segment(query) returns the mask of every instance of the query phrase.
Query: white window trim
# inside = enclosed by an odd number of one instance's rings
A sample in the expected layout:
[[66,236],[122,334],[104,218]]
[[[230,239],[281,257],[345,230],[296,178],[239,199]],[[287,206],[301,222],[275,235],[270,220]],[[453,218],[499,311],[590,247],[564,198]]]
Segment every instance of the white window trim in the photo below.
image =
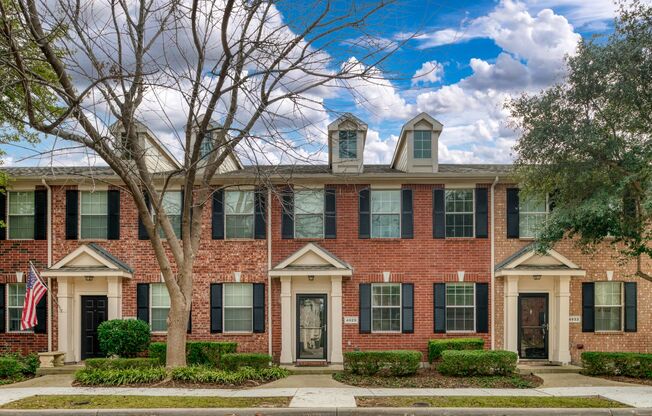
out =
[[[402,283],[371,283],[371,297],[370,301],[371,311],[371,320],[370,318],[371,333],[382,334],[391,334],[402,333]],[[373,312],[374,308],[389,309],[399,308],[399,330],[389,330],[385,331],[381,330],[374,330],[373,320]],[[391,285],[397,285],[399,288],[399,306],[373,306],[373,286],[389,286]]]
[[26,283],[20,283],[14,282],[16,283],[7,283],[7,288],[5,297],[6,313],[6,332],[16,334],[31,334],[35,332],[32,328],[25,330],[10,330],[10,316],[9,309],[21,309],[21,317],[22,315],[22,310],[24,307],[24,299],[23,302],[23,306],[19,307],[9,305],[9,285],[26,285]]
[[[470,188],[465,186],[460,188],[454,187],[446,187],[444,190],[444,234],[446,239],[450,238],[455,239],[465,239],[476,238],[476,226],[475,222],[476,218],[475,211],[476,205],[475,207],[476,201],[475,188]],[[446,209],[446,190],[455,191],[470,190],[472,197],[472,210],[470,213],[472,217],[472,236],[449,236],[446,231],[447,231],[447,220],[449,214],[453,215],[458,214],[469,214],[469,212],[453,212],[449,213]]]
[[[223,333],[234,334],[252,334],[254,325],[253,318],[254,311],[253,298],[253,283],[234,283],[224,283],[224,288],[222,295],[222,306],[223,310],[222,317],[222,323]],[[223,312],[227,309],[243,309],[246,307],[238,306],[226,306],[226,289],[225,291],[227,285],[249,285],[252,287],[251,312],[251,331],[227,331],[225,323],[226,323],[226,314]]]
[[[224,231],[224,240],[230,240],[240,241],[253,240],[255,237],[255,223],[256,201],[255,191],[251,189],[233,189],[231,190],[225,190],[224,195],[224,225],[223,223]],[[227,214],[226,209],[226,192],[251,192],[253,196],[253,203],[252,210],[251,214]],[[227,216],[252,216],[252,232],[250,237],[227,237]]]
[[[473,288],[473,307],[472,305],[473,311],[473,330],[448,330],[447,319],[446,322],[446,333],[459,334],[463,334],[476,333],[477,331],[476,306],[477,308],[476,301],[476,284],[469,282],[447,282],[446,286],[450,284],[471,284]],[[462,308],[466,309],[471,308],[468,306],[459,306],[457,305],[453,306],[449,306],[446,303],[446,313],[448,312],[448,308]]]
[[109,214],[108,209],[108,189],[97,189],[92,191],[88,190],[79,189],[78,208],[79,217],[78,226],[78,232],[79,240],[86,241],[108,241],[108,223],[107,225],[106,236],[103,238],[84,238],[82,235],[82,217],[85,216],[91,217],[94,216],[101,216],[96,214],[88,214],[84,215],[82,212],[82,194],[85,193],[103,192],[107,193],[107,202],[106,206],[107,210],[106,216],[108,221]]
[[[169,296],[169,292],[165,283],[150,283],[149,286],[149,325],[151,330],[152,324],[152,309],[164,309],[166,308],[158,307],[153,307],[152,304],[152,300],[153,298],[152,293],[153,285],[156,284],[161,284],[165,286],[166,290],[167,292],[168,290],[168,298]],[[152,330],[151,333],[154,334],[167,334],[168,332],[167,330],[163,331],[156,331]],[[168,310],[168,315],[171,308],[171,305],[167,308]]]
[[[536,214],[542,214],[542,212],[536,211],[527,211],[521,212],[521,201],[519,198],[519,213],[518,211],[519,217],[519,239],[526,240],[533,240],[537,238],[534,236],[521,236],[521,229],[520,225],[521,215]],[[548,217],[550,213],[549,204],[549,195],[546,195],[545,202],[545,221]]]
[[[313,189],[300,189],[294,191],[293,222],[293,234],[295,239],[304,240],[311,240],[324,239],[325,237],[325,188],[315,188]],[[296,232],[296,219],[297,215],[315,216],[320,214],[297,214],[296,203],[296,194],[302,192],[314,192],[317,191],[322,191],[323,201],[321,214],[322,218],[322,231],[320,236],[314,237],[297,237]]]
[[[620,305],[599,305],[596,303],[594,303],[594,316],[595,314],[595,309],[599,307],[604,308],[613,308],[620,307],[620,328],[616,330],[602,330],[595,329],[594,332],[599,333],[620,333],[624,331],[624,312],[625,308],[624,301],[624,286],[623,282],[613,282],[610,281],[606,282],[595,282],[596,284],[605,283],[618,283],[620,290]],[[594,285],[594,292],[597,292],[597,291]],[[598,297],[594,293],[594,298]]]
[[[383,239],[387,240],[396,239],[400,239],[402,235],[402,201],[401,190],[404,188],[388,188],[384,188],[370,189],[370,196],[369,200],[370,206],[369,213],[370,211],[370,239]],[[394,237],[380,237],[374,236],[373,229],[373,218],[374,214],[373,207],[373,192],[392,191],[398,192],[399,196],[399,209],[397,213],[392,213],[386,212],[380,213],[376,213],[376,215],[398,215],[399,219],[399,223],[398,236]]]
[[[34,193],[35,191],[34,189],[30,189],[24,190],[10,190],[6,191],[6,207],[7,205],[5,222],[6,236],[7,240],[14,241],[34,241],[34,235],[30,238],[10,238],[10,219],[11,218],[10,211],[10,198],[12,193],[19,193],[17,192],[24,193],[29,192]],[[35,220],[35,205],[34,208],[34,212],[32,216]]]

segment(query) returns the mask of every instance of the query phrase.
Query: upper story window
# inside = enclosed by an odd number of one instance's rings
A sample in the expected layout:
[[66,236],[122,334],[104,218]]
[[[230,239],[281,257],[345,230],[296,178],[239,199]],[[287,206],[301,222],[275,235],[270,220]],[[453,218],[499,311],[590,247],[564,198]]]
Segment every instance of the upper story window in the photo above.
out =
[[594,287],[595,291],[595,331],[621,331],[623,324],[623,299],[622,288],[623,286],[621,282],[596,282]]
[[460,331],[471,332],[475,330],[475,300],[474,292],[475,284],[471,283],[447,283],[445,288],[446,290],[446,331]]
[[401,284],[395,283],[372,284],[371,288],[372,292],[371,300],[372,318],[371,316],[372,326],[372,331],[377,332],[401,332]]
[[203,136],[202,141],[200,145],[200,158],[207,158],[213,149],[213,138],[212,133],[208,132]]
[[294,196],[295,212],[295,238],[324,238],[324,189],[318,190],[304,190],[296,191]]
[[357,159],[357,131],[353,130],[339,130],[339,159]]
[[224,322],[224,332],[253,332],[253,284],[239,283],[233,283],[231,284],[224,284],[224,313],[223,318]]
[[8,218],[8,225],[9,239],[34,239],[34,233],[35,198],[33,190],[28,192],[8,192],[9,203]]
[[21,330],[21,322],[26,290],[26,284],[22,283],[13,283],[7,285],[7,308],[8,332],[25,332]]
[[242,191],[234,190],[225,192],[225,237],[233,239],[244,238],[254,238],[254,191]]
[[108,230],[108,193],[104,191],[87,192],[85,191],[81,193],[81,205],[80,214],[81,218],[80,233],[82,239],[106,239]]
[[432,158],[432,132],[428,130],[414,130],[413,149],[414,153],[413,155],[415,159],[428,159]]
[[401,236],[400,231],[400,212],[401,208],[400,197],[400,190],[371,190],[371,238],[398,238]]
[[154,283],[150,285],[151,296],[150,309],[150,327],[152,332],[167,332],[167,319],[170,308],[170,297],[165,283]]
[[445,213],[446,237],[474,237],[474,189],[445,189]]
[[[180,238],[181,234],[182,201],[182,191],[168,191],[164,193],[162,200],[162,207],[169,219],[176,236]],[[165,235],[162,229],[159,229],[160,236],[165,239]]]
[[519,236],[523,238],[535,238],[545,221],[548,214],[548,205],[545,197],[531,197],[529,198],[521,198],[519,201]]

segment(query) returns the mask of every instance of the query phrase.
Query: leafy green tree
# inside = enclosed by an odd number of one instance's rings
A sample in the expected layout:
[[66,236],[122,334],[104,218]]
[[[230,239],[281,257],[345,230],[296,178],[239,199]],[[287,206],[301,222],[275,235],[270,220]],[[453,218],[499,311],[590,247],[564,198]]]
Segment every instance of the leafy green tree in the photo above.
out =
[[584,249],[590,251],[606,240],[620,249],[622,261],[636,259],[638,276],[651,280],[646,264],[652,255],[652,6],[636,1],[620,4],[613,34],[607,37],[580,41],[576,55],[567,58],[568,74],[564,81],[536,95],[523,95],[507,104],[513,116],[513,126],[523,134],[516,146],[516,169],[524,196],[549,196],[554,208],[547,222],[543,225],[537,240],[539,249],[544,249],[564,238],[575,238]]

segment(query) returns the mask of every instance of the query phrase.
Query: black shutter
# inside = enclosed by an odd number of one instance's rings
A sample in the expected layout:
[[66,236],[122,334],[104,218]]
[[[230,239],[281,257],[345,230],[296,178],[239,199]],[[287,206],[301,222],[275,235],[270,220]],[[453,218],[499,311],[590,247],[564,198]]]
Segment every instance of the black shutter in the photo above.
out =
[[414,333],[414,285],[411,283],[402,283],[402,309],[401,313],[402,325],[402,333]]
[[37,323],[34,329],[34,333],[39,334],[43,334],[47,333],[47,295],[41,298],[35,309],[36,313]]
[[6,189],[2,188],[0,191],[0,221],[4,222],[5,226],[0,227],[0,240],[6,240],[7,237],[6,232],[7,208],[7,198]]
[[265,333],[265,285],[262,283],[254,283],[253,286],[253,333]]
[[47,190],[36,190],[34,193],[35,202],[34,221],[34,240],[47,240]]
[[445,238],[445,189],[433,189],[433,238]]
[[507,218],[506,217],[507,224],[507,238],[519,238],[519,188],[508,188],[506,191],[507,199],[506,197],[507,210],[506,208]]
[[107,240],[120,240],[120,190],[109,190],[107,194],[107,207],[108,213],[107,222],[108,220],[107,229]]
[[283,192],[282,199],[282,207],[281,230],[282,239],[294,239],[294,194],[292,188],[288,188]]
[[625,306],[624,317],[625,315],[624,330],[626,332],[637,332],[637,282],[624,282],[624,300]]
[[224,239],[224,189],[219,189],[213,193],[212,202],[212,240],[220,240]]
[[[183,218],[185,206],[185,190],[183,189],[179,191],[180,195],[180,202],[181,204],[180,209],[181,215],[180,213],[179,224],[180,224],[179,229],[179,235],[177,235],[177,238],[181,239],[184,237],[183,232]],[[190,212],[192,212],[192,203],[190,207]]]
[[6,306],[5,302],[6,298],[5,293],[6,286],[4,283],[0,283],[0,333],[2,333],[6,332]]
[[325,228],[324,237],[327,239],[335,239],[337,234],[336,217],[336,189],[325,189],[325,208],[324,206],[325,214]]
[[434,333],[446,333],[446,287],[445,283],[433,283],[434,299]]
[[488,188],[475,188],[475,238],[488,238]]
[[594,282],[586,282],[582,284],[582,332],[594,332],[595,329],[594,324],[594,297],[595,299]]
[[66,190],[66,213],[65,224],[66,240],[74,240],[78,239],[78,232],[79,210],[79,190],[68,189],[70,190]]
[[187,326],[187,334],[191,334],[192,332],[192,308],[189,313],[188,321]]
[[141,320],[149,324],[149,307],[150,299],[149,284],[145,283],[137,283],[137,319]]
[[371,284],[359,284],[359,333],[371,333]]
[[264,189],[261,188],[256,190],[254,194],[255,205],[254,222],[254,239],[266,239],[266,204],[267,196]]
[[405,188],[401,190],[401,238],[406,239],[411,239],[414,237],[413,216],[413,193],[412,189]]
[[219,333],[223,332],[222,311],[222,283],[211,283],[210,286],[210,333]]
[[[142,219],[139,214],[138,233],[138,239],[141,240],[145,240],[149,239],[149,235],[145,227]],[[146,206],[147,206],[149,212],[151,212],[151,207],[149,194],[145,191],[144,190],[143,194]]]
[[475,293],[476,311],[476,332],[481,333],[488,333],[488,306],[489,298],[488,287],[488,283],[476,283],[475,286],[476,295]]
[[360,190],[359,195],[359,239],[369,239],[370,237],[371,214],[370,211],[370,190],[368,188]]

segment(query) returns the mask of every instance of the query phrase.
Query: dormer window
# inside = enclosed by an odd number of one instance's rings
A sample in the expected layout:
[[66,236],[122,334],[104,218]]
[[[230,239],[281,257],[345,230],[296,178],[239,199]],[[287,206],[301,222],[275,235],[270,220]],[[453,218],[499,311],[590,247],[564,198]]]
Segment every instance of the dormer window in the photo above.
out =
[[357,131],[353,130],[340,130],[339,133],[339,158],[343,160],[346,159],[357,159]]
[[213,141],[212,134],[210,133],[206,133],[203,137],[200,147],[200,158],[205,159],[203,158],[207,158],[212,151],[213,149]]
[[430,159],[432,156],[432,132],[428,130],[414,130],[414,159]]
[[132,147],[129,141],[128,133],[124,132],[120,132],[120,146],[124,160],[132,160],[133,158],[132,151]]

